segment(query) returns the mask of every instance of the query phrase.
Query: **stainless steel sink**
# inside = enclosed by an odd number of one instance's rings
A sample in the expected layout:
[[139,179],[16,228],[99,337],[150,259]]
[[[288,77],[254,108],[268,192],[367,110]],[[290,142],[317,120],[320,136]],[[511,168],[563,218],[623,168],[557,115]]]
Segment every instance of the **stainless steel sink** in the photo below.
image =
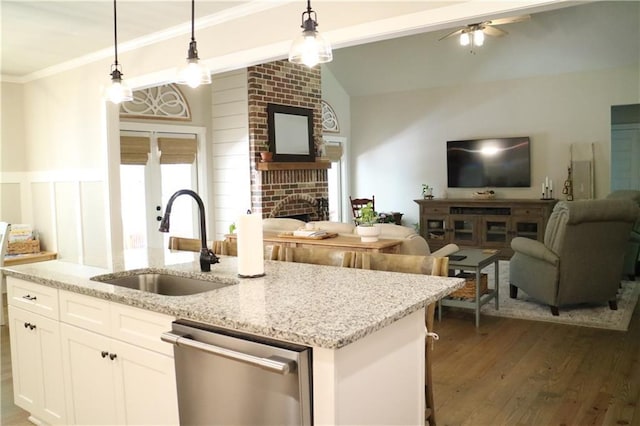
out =
[[194,278],[163,273],[140,272],[133,275],[121,276],[115,277],[111,274],[91,277],[91,280],[102,282],[122,287],[168,296],[179,296],[190,295],[218,289],[233,284],[231,280],[224,280],[220,279],[212,280],[203,280]]

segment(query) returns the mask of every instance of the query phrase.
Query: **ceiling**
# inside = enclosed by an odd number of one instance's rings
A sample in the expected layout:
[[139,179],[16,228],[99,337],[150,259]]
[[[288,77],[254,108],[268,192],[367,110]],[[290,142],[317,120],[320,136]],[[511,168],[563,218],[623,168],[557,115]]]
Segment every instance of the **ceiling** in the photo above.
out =
[[486,37],[484,46],[477,48],[471,53],[469,47],[461,47],[457,38],[438,40],[451,31],[445,29],[334,50],[334,61],[326,65],[350,96],[363,96],[501,80],[580,72],[640,64],[640,1],[601,1],[583,3],[561,8],[533,13],[528,21],[499,26],[509,34],[502,37]]
[[[434,15],[444,15],[445,8],[464,10],[455,20],[442,19],[438,25],[409,29],[405,38],[398,34],[384,34],[381,41],[357,45],[370,40],[342,43],[343,48],[334,50],[334,61],[327,66],[349,94],[354,96],[447,85],[460,78],[486,80],[507,73],[517,78],[543,72],[550,61],[560,63],[565,72],[577,63],[598,59],[619,63],[625,55],[637,58],[640,49],[639,2],[554,2],[531,10],[532,20],[501,26],[510,34],[500,38],[488,37],[484,45],[473,54],[458,45],[455,38],[439,41],[440,37],[463,24],[472,23],[476,18],[460,19],[463,14],[482,16],[482,2],[418,0],[408,1],[364,0],[335,2],[314,0],[313,5],[323,19],[321,29],[348,24],[352,25],[425,10]],[[109,0],[84,1],[30,0],[0,0],[1,52],[0,74],[3,80],[27,80],[36,73],[74,60],[111,58],[113,54],[113,3]],[[118,45],[121,52],[128,43],[138,45],[180,35],[185,36],[185,56],[190,29],[190,0],[118,0]],[[284,5],[298,14],[302,11],[301,0],[199,0],[196,4],[196,30],[222,22],[250,15],[260,16],[261,12]],[[599,34],[614,34],[618,48],[612,49]],[[612,3],[626,6],[609,8]],[[512,58],[511,64],[500,58]]]
[[[0,75],[19,77],[105,49],[113,49],[114,41],[113,14],[113,2],[107,0],[89,1],[50,1],[2,0],[0,4],[2,36],[1,48],[2,56]],[[188,35],[190,31],[191,5],[190,0],[173,0],[160,2],[144,1],[121,1],[117,3],[118,39],[119,44],[181,25],[183,27],[174,29]],[[195,10],[198,17],[217,14],[247,5],[248,1],[226,1],[198,1]]]
[[[87,61],[107,58],[113,55],[114,34],[113,27],[113,2],[109,0],[77,1],[39,0],[0,0],[1,54],[0,74],[4,80],[25,81],[39,72],[72,61]],[[348,1],[313,0],[314,10],[321,10],[321,30],[359,25],[422,11],[434,11],[440,21],[455,26],[445,11],[451,9],[458,20],[462,16],[479,15],[491,5],[479,1],[480,6],[468,0],[352,0]],[[139,45],[181,35],[188,41],[191,17],[189,0],[119,0],[117,6],[118,42],[119,51],[125,51],[127,43]],[[261,13],[283,6],[290,16],[299,16],[304,9],[302,0],[199,0],[196,4],[196,30],[220,23],[253,15],[256,23],[263,27],[275,21],[265,22]],[[528,0],[530,4],[563,4],[565,0]],[[429,23],[418,22],[405,33],[423,31],[422,26],[428,27]],[[347,45],[361,43],[356,35]],[[399,34],[381,34],[379,39],[397,36]],[[296,34],[296,26],[292,26],[292,34]],[[286,15],[273,15],[281,18]]]

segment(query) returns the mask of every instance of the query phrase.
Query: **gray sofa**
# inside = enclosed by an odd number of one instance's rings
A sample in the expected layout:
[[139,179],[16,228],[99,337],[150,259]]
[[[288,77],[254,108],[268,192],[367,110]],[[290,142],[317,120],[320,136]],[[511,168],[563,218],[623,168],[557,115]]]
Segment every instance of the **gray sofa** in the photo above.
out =
[[[383,223],[373,225],[380,228],[380,239],[399,239],[403,240],[399,252],[400,254],[419,255],[431,255],[437,257],[443,257],[453,253],[459,250],[458,246],[454,244],[449,244],[432,253],[426,240],[409,227],[399,225]],[[296,230],[305,227],[306,223],[300,220],[283,218],[265,218],[263,221],[263,230],[271,232],[287,232]],[[313,229],[323,230],[344,235],[357,236],[355,224],[329,221],[312,221]]]
[[608,199],[602,200],[561,201],[556,204],[547,224],[543,242],[520,237],[514,238],[511,244],[514,254],[510,261],[510,296],[515,299],[519,288],[532,297],[550,306],[553,315],[558,315],[558,308],[563,306],[584,303],[600,303],[609,302],[611,309],[617,309],[616,295],[620,284],[626,245],[632,226],[640,213],[640,209],[636,203],[627,199]]

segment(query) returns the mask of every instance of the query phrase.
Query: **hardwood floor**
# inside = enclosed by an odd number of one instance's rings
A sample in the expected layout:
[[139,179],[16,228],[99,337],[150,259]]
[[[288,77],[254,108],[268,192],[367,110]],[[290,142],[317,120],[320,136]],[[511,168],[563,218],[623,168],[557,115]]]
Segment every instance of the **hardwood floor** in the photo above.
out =
[[[640,302],[636,307],[628,332],[620,332],[529,321],[483,316],[480,329],[475,329],[473,312],[453,309],[444,310],[442,322],[435,322],[435,330],[440,336],[433,353],[434,391],[437,424],[443,425],[623,425],[640,426]],[[29,425],[27,413],[13,404],[8,327],[2,325],[2,410],[0,424],[8,426]]]
[[436,421],[441,425],[640,425],[640,303],[637,302],[628,332],[612,331],[548,323],[483,316],[480,328],[476,331],[472,312],[458,310],[443,310],[443,320],[433,326],[441,339],[435,343],[433,354],[433,369]]

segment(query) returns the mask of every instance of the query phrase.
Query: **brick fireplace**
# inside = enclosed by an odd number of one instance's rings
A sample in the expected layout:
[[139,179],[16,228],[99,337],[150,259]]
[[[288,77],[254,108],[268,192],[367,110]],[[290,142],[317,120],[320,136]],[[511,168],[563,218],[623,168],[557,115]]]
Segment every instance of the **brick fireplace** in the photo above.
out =
[[311,220],[321,220],[327,211],[328,187],[327,170],[257,170],[256,165],[259,160],[259,152],[268,150],[267,104],[272,103],[313,109],[314,113],[313,125],[314,143],[316,150],[322,141],[321,96],[321,68],[310,68],[285,61],[276,61],[254,66],[248,68],[248,95],[251,168],[251,203],[253,212],[261,212],[263,217],[288,217],[302,215]]

